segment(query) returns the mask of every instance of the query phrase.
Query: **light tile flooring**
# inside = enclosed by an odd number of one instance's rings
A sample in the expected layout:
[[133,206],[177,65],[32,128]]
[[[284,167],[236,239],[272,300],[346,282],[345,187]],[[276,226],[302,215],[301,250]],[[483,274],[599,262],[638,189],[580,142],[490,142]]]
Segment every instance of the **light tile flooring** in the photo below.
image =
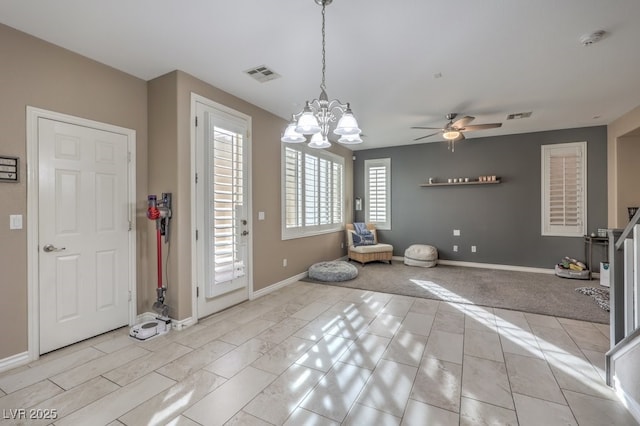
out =
[[258,299],[234,307],[192,326],[145,342],[134,341],[125,328],[55,351],[26,366],[0,374],[0,406],[5,424],[49,424],[52,420],[14,419],[55,409],[57,425],[338,425],[636,425],[634,420],[604,383],[604,352],[609,348],[608,326],[547,316],[298,282]]

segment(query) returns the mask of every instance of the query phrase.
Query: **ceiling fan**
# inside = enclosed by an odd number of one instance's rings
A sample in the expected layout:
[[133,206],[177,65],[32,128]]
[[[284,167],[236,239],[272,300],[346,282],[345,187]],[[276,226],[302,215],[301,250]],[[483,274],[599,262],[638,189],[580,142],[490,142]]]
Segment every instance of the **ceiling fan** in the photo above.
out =
[[445,116],[448,122],[443,128],[433,127],[429,127],[415,126],[410,128],[415,129],[422,129],[437,130],[439,131],[414,139],[416,141],[436,135],[441,134],[443,138],[447,140],[449,144],[449,148],[453,151],[454,145],[452,143],[465,139],[464,132],[471,131],[502,127],[502,123],[492,123],[472,125],[467,125],[476,118],[475,117],[469,116],[465,116],[455,121],[452,121],[459,115],[456,113],[450,113]]

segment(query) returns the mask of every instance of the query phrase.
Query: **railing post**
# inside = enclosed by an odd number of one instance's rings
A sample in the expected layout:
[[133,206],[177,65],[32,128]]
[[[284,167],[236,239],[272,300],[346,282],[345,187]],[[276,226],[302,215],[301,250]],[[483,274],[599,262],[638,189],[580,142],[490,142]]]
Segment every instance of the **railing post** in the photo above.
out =
[[624,231],[618,229],[608,229],[609,245],[609,253],[610,293],[610,347],[612,348],[625,337],[624,276],[624,262],[625,260],[624,251],[616,249],[616,243]]

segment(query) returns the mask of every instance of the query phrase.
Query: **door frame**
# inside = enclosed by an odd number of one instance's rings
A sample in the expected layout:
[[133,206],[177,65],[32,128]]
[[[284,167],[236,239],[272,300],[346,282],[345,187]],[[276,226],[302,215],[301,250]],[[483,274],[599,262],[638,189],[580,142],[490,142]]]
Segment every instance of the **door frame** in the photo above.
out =
[[[191,226],[191,243],[192,309],[192,324],[199,322],[198,303],[198,250],[196,237],[197,227],[197,197],[196,178],[197,168],[196,155],[197,129],[195,123],[197,112],[196,108],[199,103],[246,120],[248,125],[248,134],[246,148],[246,154],[247,204],[248,232],[247,253],[248,277],[247,300],[253,300],[253,226],[252,193],[252,118],[248,115],[195,93],[191,91],[190,106],[190,170]],[[225,294],[219,297],[224,298]]]
[[137,311],[136,279],[137,271],[136,228],[136,131],[134,130],[43,109],[27,106],[26,111],[26,131],[27,197],[27,282],[28,322],[28,359],[31,361],[39,359],[40,345],[39,278],[40,273],[39,264],[39,176],[38,121],[42,118],[95,129],[121,134],[127,137],[128,160],[128,189],[129,219],[132,226],[128,236],[129,264],[128,288],[130,293],[129,304],[129,325],[133,325],[136,319]]

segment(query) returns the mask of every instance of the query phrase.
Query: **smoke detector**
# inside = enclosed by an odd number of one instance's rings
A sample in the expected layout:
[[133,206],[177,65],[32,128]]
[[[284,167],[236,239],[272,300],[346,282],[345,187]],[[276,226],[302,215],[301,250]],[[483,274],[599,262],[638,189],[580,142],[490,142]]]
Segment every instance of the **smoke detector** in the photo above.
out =
[[606,34],[607,33],[603,30],[599,30],[591,33],[582,35],[579,39],[581,43],[585,46],[589,46],[601,40]]

